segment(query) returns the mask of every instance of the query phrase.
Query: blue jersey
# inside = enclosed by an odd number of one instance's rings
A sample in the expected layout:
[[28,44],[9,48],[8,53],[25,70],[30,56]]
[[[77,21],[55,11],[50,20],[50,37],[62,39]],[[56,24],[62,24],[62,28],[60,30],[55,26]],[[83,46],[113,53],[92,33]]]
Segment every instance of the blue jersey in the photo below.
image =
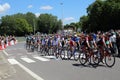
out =
[[93,38],[96,42],[97,35],[95,34],[93,34]]
[[51,40],[49,38],[48,40],[48,46],[52,45],[51,44]]
[[75,42],[77,42],[81,39],[77,37],[76,37],[75,40]]

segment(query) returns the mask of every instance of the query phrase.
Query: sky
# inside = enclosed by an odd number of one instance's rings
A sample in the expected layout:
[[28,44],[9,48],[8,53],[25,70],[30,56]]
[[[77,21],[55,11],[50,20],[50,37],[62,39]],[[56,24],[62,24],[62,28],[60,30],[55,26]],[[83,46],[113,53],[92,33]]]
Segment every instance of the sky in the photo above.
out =
[[24,13],[24,14],[28,12],[31,12],[35,14],[37,18],[40,14],[48,13],[49,14],[53,14],[51,15],[56,16],[59,18],[57,19],[62,19],[63,21],[64,26],[66,24],[68,24],[72,22],[78,22],[81,16],[82,17],[83,15],[87,15],[87,10],[86,10],[88,6],[94,2],[96,0],[0,0],[0,19],[3,16],[7,15],[11,15],[19,13]]

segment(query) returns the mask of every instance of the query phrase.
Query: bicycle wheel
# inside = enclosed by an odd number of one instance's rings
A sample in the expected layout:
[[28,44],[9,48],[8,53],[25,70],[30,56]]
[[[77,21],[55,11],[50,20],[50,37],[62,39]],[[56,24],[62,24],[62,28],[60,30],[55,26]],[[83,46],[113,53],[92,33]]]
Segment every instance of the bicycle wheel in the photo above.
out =
[[44,47],[41,46],[40,49],[40,54],[42,54],[44,50]]
[[87,62],[87,55],[84,53],[80,53],[79,55],[79,59],[78,57],[80,63],[83,65],[85,65]]
[[49,49],[47,48],[45,48],[45,56],[49,55]]
[[96,65],[99,65],[100,61],[100,53],[96,52],[98,53],[94,53],[92,56],[93,63]]
[[58,58],[59,56],[59,49],[56,49],[55,53],[55,57]]
[[27,42],[24,46],[24,47],[27,51],[27,45],[28,47]]
[[34,52],[34,45],[31,45],[31,51]]
[[108,66],[106,67],[110,67],[114,66],[115,62],[115,56],[111,54],[107,54],[109,55],[105,56],[105,64]]
[[49,52],[49,48],[47,48],[46,51],[46,55],[50,56]]
[[60,51],[60,56],[62,60],[65,59],[65,51],[63,50]]
[[72,55],[72,53],[69,49],[67,52],[67,58],[70,59],[71,59]]
[[50,48],[48,51],[49,55],[53,55],[53,48]]
[[79,57],[79,53],[80,55],[79,51],[75,51],[74,56],[74,60],[77,61],[78,61]]

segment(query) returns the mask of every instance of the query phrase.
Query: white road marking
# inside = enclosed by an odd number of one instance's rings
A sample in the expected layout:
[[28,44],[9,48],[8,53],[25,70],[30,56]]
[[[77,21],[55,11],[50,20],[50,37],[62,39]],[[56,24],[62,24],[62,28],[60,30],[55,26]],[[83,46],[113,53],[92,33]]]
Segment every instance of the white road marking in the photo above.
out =
[[26,57],[27,58],[21,58],[22,60],[28,63],[32,63],[35,62],[35,61]]
[[55,56],[44,56],[45,58],[54,59],[55,59]]
[[37,56],[33,58],[40,60],[41,61],[49,61],[49,60],[42,57]]
[[27,54],[31,54],[33,53],[28,53],[27,51]]
[[13,65],[16,64],[18,64],[18,62],[14,59],[8,59],[8,62]]
[[39,76],[26,67],[17,61],[18,60],[12,59],[8,59],[8,60],[12,65],[17,64],[19,66],[29,74],[34,78],[37,80],[45,80]]
[[10,56],[9,55],[4,49],[3,52],[6,56]]
[[6,49],[9,51],[14,50],[24,49],[22,48],[14,48],[10,49]]
[[65,57],[66,58],[68,58],[66,54]]

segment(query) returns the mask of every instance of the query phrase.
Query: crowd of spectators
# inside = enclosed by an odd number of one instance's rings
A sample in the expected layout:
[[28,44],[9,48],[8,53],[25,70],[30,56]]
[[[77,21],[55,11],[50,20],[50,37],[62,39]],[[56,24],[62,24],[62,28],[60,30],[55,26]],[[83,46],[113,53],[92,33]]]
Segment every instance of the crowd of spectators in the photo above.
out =
[[6,48],[8,46],[10,46],[16,44],[16,38],[14,36],[10,35],[11,36],[0,36],[0,50],[2,50]]

